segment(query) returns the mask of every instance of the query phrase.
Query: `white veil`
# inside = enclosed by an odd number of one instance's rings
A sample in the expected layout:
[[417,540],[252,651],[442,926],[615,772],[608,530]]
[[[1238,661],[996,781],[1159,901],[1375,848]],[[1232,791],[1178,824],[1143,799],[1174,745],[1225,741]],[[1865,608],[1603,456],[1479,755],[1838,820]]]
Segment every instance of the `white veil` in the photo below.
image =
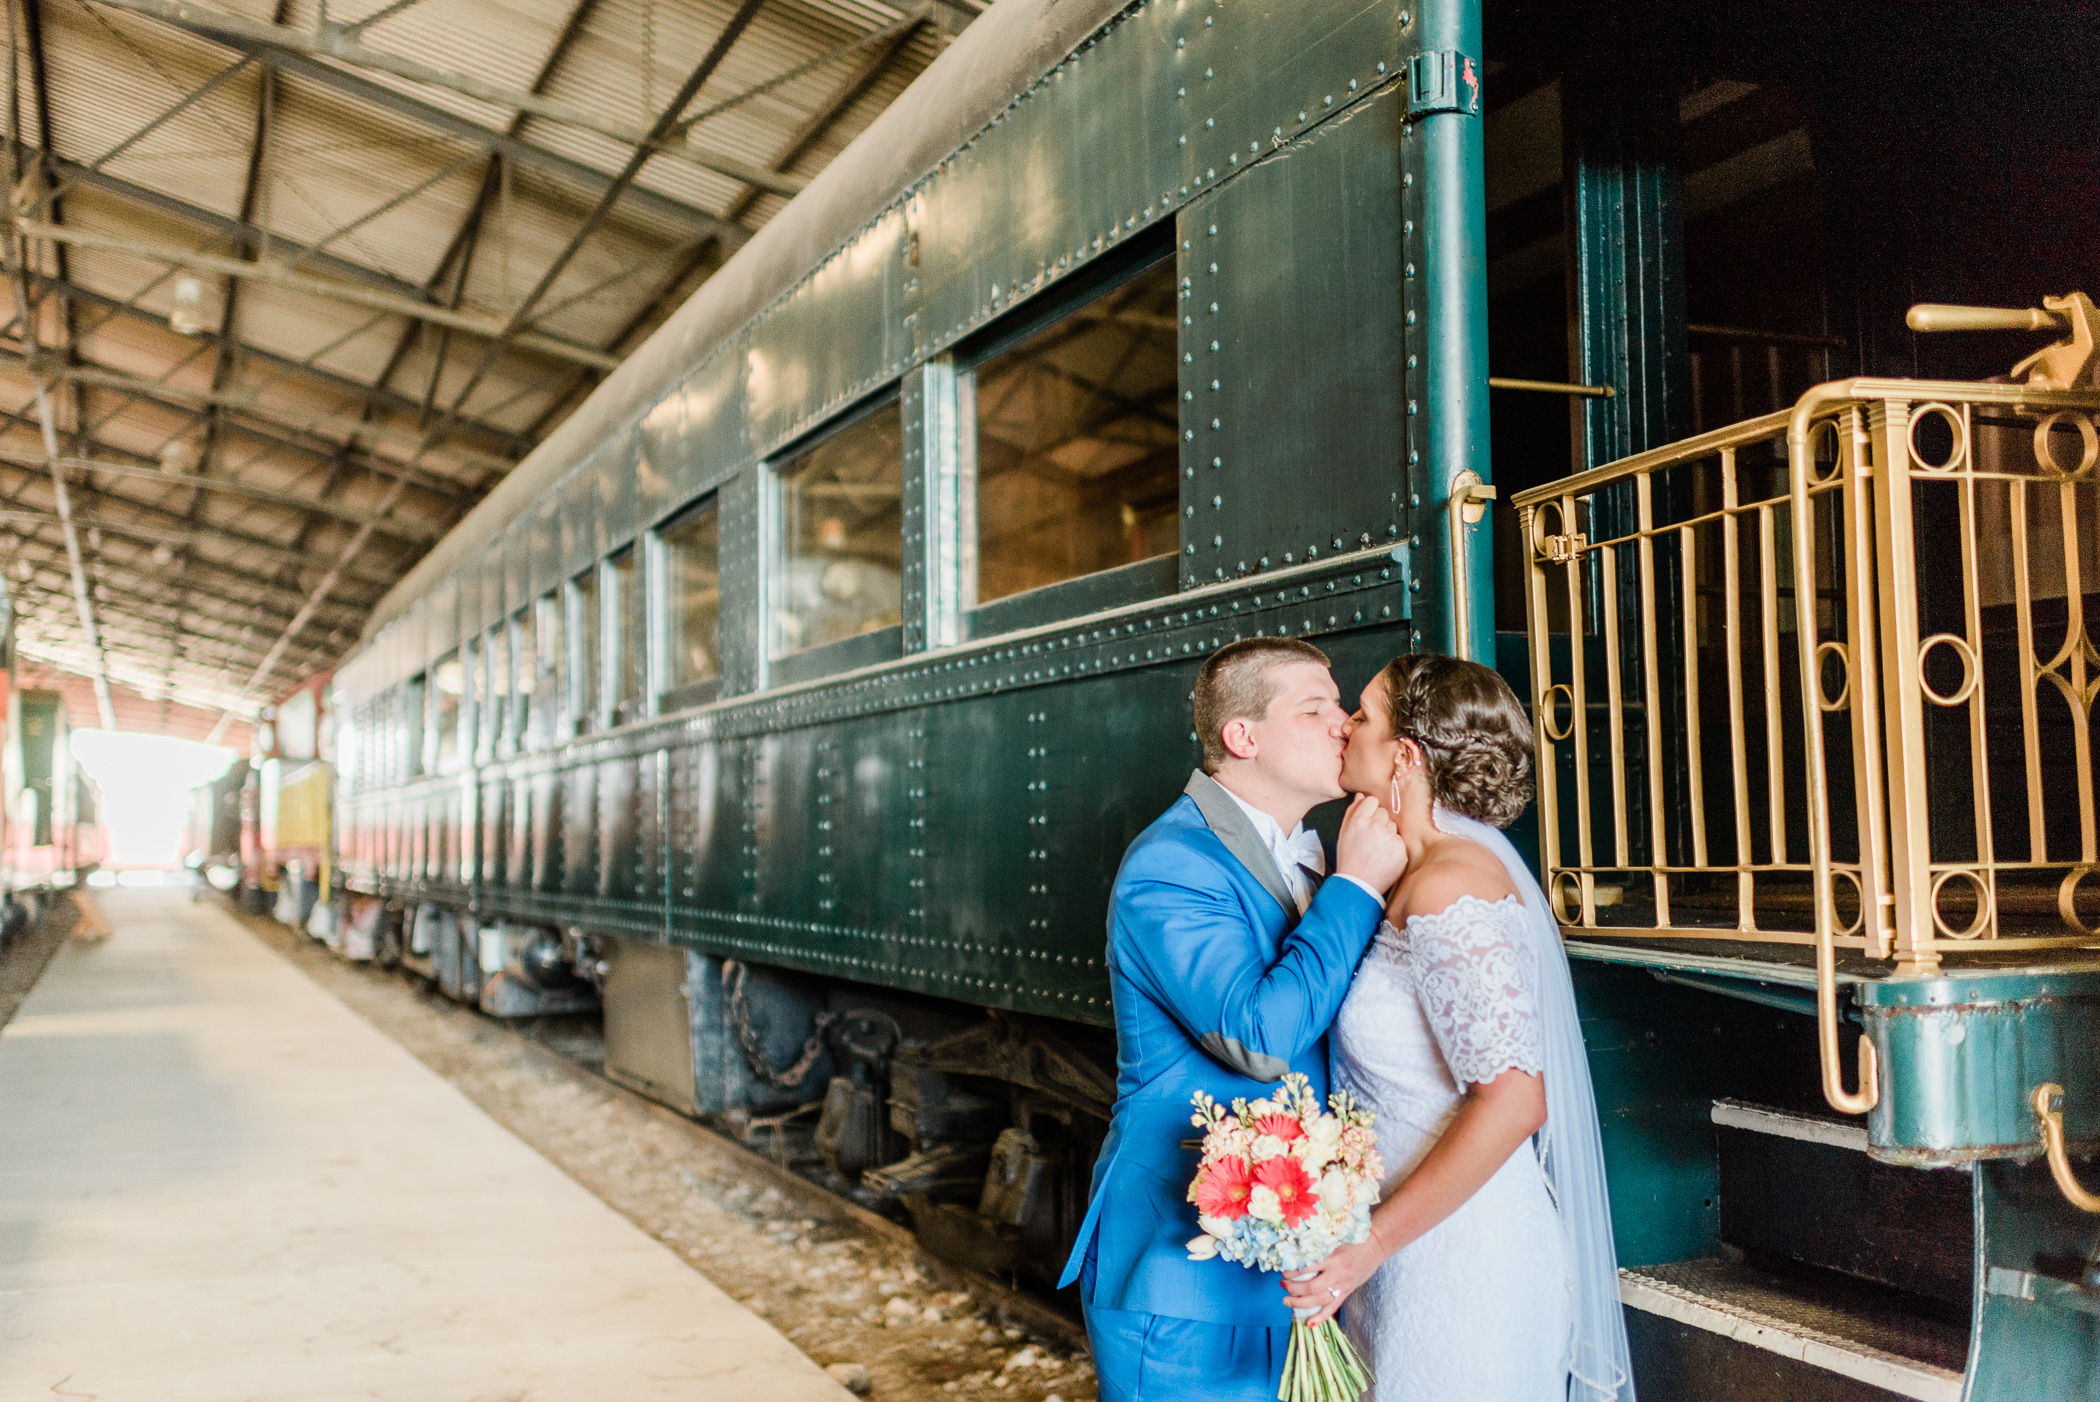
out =
[[1548,1118],[1540,1139],[1541,1159],[1564,1233],[1572,1295],[1571,1402],[1635,1402],[1630,1360],[1621,1302],[1598,1115],[1566,951],[1537,881],[1502,831],[1437,806],[1434,816],[1439,828],[1482,844],[1502,862],[1526,909],[1525,928],[1534,945]]

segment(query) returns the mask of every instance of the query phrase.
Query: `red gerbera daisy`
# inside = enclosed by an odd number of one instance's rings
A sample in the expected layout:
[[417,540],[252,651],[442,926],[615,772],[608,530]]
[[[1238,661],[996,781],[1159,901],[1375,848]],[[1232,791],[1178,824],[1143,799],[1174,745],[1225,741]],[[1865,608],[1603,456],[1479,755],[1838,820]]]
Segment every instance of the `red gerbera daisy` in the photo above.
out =
[[1201,1215],[1235,1220],[1245,1216],[1254,1181],[1246,1161],[1235,1157],[1213,1161],[1204,1167],[1196,1183],[1196,1204]]
[[1287,1143],[1304,1137],[1304,1130],[1299,1120],[1292,1116],[1279,1113],[1262,1117],[1254,1122],[1253,1129],[1258,1135],[1269,1135]]
[[1252,1177],[1256,1185],[1269,1188],[1276,1193],[1287,1226],[1295,1227],[1317,1210],[1319,1202],[1313,1179],[1303,1165],[1293,1156],[1281,1155],[1262,1162],[1254,1170]]

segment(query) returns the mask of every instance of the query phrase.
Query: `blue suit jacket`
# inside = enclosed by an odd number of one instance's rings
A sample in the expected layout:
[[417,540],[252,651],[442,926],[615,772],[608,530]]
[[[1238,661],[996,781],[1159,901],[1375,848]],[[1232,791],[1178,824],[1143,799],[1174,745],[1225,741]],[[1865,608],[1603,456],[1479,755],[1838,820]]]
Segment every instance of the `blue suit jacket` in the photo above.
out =
[[1323,1098],[1327,1090],[1326,1035],[1379,920],[1380,903],[1351,880],[1325,881],[1300,919],[1274,862],[1239,806],[1208,776],[1198,772],[1182,797],[1128,848],[1112,892],[1107,955],[1118,1039],[1118,1087],[1112,1122],[1093,1176],[1091,1203],[1060,1285],[1071,1284],[1094,1243],[1095,1267],[1087,1305],[1233,1325],[1284,1325],[1290,1321],[1276,1281],[1230,1262],[1189,1262],[1185,1244],[1200,1231],[1194,1206],[1185,1199],[1199,1156],[1182,1142],[1193,1137],[1191,1096],[1201,1089],[1220,1101],[1264,1095],[1288,1071],[1304,1073]]

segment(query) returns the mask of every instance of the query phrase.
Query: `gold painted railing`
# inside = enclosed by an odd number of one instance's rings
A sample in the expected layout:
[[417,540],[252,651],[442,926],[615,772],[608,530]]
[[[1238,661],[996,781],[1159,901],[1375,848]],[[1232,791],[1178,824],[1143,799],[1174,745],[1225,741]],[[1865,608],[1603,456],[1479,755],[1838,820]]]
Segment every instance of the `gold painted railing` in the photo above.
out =
[[1864,1109],[1873,1096],[1870,1064],[1857,1095],[1838,1084],[1833,967],[1838,947],[1924,973],[1951,955],[2100,944],[2100,842],[2096,820],[2094,704],[2100,683],[2100,394],[2037,391],[2019,385],[1856,379],[1815,387],[1794,406],[1515,496],[1528,556],[1527,597],[1545,887],[1568,933],[1789,942],[1819,947],[1827,1092],[1841,1108]]

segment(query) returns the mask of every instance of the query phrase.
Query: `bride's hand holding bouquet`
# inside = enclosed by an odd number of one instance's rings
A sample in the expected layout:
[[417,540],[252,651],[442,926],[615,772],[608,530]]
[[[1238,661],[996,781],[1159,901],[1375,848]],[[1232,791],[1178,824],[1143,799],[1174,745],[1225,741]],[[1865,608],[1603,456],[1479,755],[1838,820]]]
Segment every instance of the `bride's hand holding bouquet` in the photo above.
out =
[[[1357,1109],[1347,1094],[1335,1094],[1324,1111],[1305,1076],[1293,1073],[1268,1098],[1232,1101],[1229,1112],[1203,1093],[1196,1094],[1193,1124],[1204,1131],[1201,1164],[1186,1196],[1197,1207],[1204,1234],[1187,1243],[1191,1260],[1222,1258],[1256,1269],[1295,1273],[1315,1267],[1366,1240],[1383,1173],[1370,1113]],[[1369,1372],[1332,1319],[1340,1294],[1323,1310],[1295,1309],[1291,1340],[1278,1397],[1284,1402],[1351,1402],[1371,1384]]]

